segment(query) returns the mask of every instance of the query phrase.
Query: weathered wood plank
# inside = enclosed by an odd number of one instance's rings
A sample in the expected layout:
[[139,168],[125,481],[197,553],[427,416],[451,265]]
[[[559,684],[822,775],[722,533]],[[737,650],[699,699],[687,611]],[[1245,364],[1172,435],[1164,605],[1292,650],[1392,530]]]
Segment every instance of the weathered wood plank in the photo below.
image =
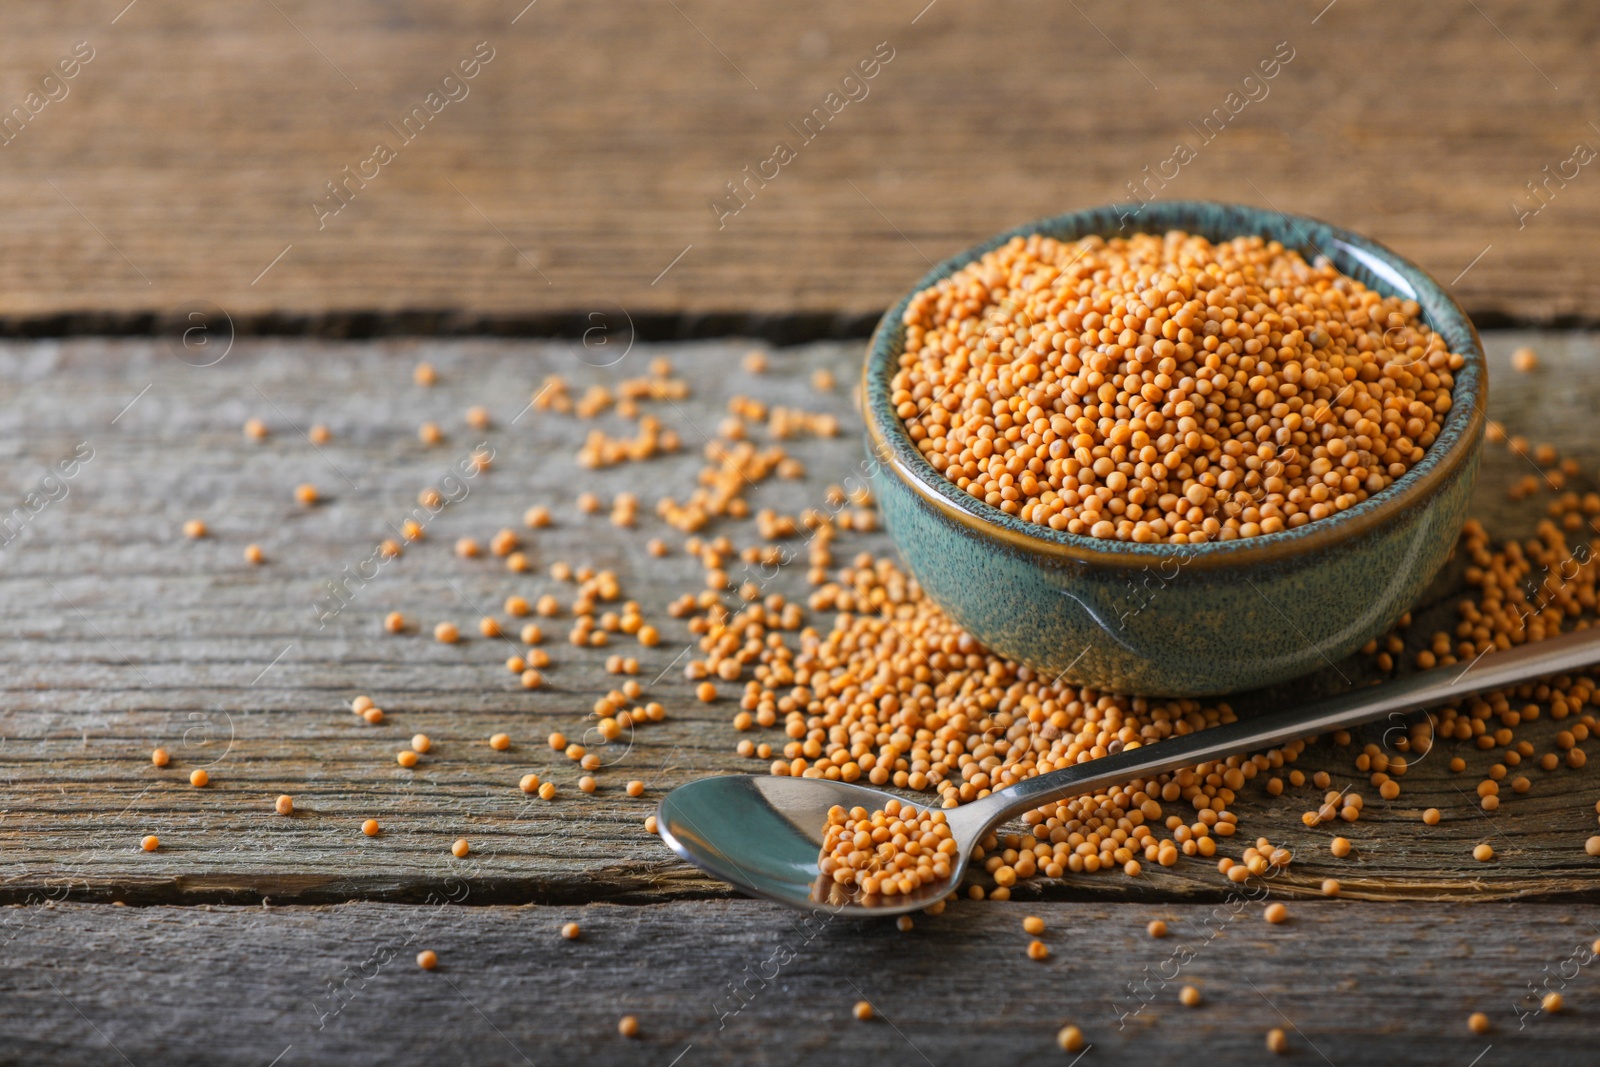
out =
[[[644,540],[667,532],[649,510],[656,494],[686,485],[700,461],[689,454],[598,472],[581,471],[572,456],[583,423],[543,412],[517,417],[536,382],[559,369],[579,385],[613,380],[666,353],[693,384],[693,395],[660,413],[688,442],[711,430],[734,392],[838,414],[847,428],[838,438],[791,441],[810,469],[805,480],[763,484],[751,500],[789,510],[816,505],[861,455],[847,391],[817,394],[808,381],[819,366],[852,380],[857,347],[824,344],[775,354],[766,376],[745,373],[740,343],[638,346],[615,368],[587,367],[569,345],[492,342],[329,344],[244,342],[216,367],[189,368],[153,343],[85,341],[0,346],[0,433],[12,505],[81,441],[95,449],[60,498],[24,522],[0,564],[0,774],[0,899],[22,901],[75,897],[133,902],[427,900],[469,870],[474,902],[644,901],[727,893],[677,862],[641,825],[662,791],[707,773],[765,770],[733,754],[732,703],[698,704],[675,668],[689,637],[663,606],[702,577],[687,557],[647,558]],[[1531,772],[1534,787],[1487,817],[1470,804],[1475,777],[1445,770],[1450,745],[1414,766],[1397,801],[1384,803],[1352,770],[1352,753],[1320,743],[1299,764],[1367,794],[1366,817],[1343,830],[1358,846],[1350,860],[1327,856],[1328,829],[1305,830],[1298,817],[1321,794],[1309,787],[1274,803],[1252,788],[1236,804],[1243,832],[1293,846],[1298,861],[1276,884],[1280,893],[1314,892],[1324,876],[1342,879],[1347,895],[1379,898],[1600,897],[1595,861],[1584,854],[1600,780],[1586,771]],[[470,631],[480,605],[559,588],[542,571],[554,559],[612,567],[665,637],[658,649],[623,646],[671,717],[639,732],[589,798],[575,792],[576,769],[541,741],[553,728],[581,736],[593,700],[619,681],[602,670],[604,651],[572,649],[551,625],[549,687],[529,693],[501,665],[509,647],[476,637],[449,648],[419,635],[385,636],[378,620],[396,608],[425,625],[451,618]],[[1600,465],[1581,389],[1600,352],[1590,335],[1493,335],[1493,415]],[[473,402],[491,407],[495,465],[427,526],[427,539],[387,566],[320,630],[311,604],[322,582],[361,560],[477,440],[461,419]],[[1221,896],[1227,886],[1209,863],[1189,862],[1130,881],[1117,874],[1027,884],[1018,895],[1163,899]],[[510,575],[496,559],[459,560],[450,549],[457,536],[488,537],[540,501],[556,507],[557,523],[532,539],[536,574]],[[642,493],[640,527],[626,532],[568,507],[581,487]],[[1503,487],[1524,473],[1523,461],[1497,448],[1487,456],[1479,510],[1511,531]],[[523,796],[515,783],[529,769],[559,783],[564,796],[552,804]],[[1529,376],[1507,371],[1511,348],[1537,339],[1546,369]],[[435,742],[419,769],[401,770],[392,757],[419,730]],[[368,727],[343,707],[365,691],[390,712],[382,727]],[[884,534],[841,534],[835,554],[889,551]],[[410,362],[426,354],[442,377],[431,391],[410,384]],[[423,448],[414,427],[431,418],[448,428],[446,445]],[[329,499],[310,511],[292,502],[294,485],[315,482]],[[255,414],[275,429],[266,443],[246,442],[239,427]],[[324,422],[335,436],[319,453],[294,432]],[[178,531],[187,518],[204,517],[213,536],[190,543]],[[1488,839],[1502,856],[1494,865],[1472,861],[1471,846]],[[785,572],[771,588],[802,596],[805,575]],[[296,795],[298,814],[280,819],[271,805],[279,792]],[[260,542],[270,562],[254,569],[240,556],[245,543]],[[1440,827],[1424,828],[1418,814],[1431,805],[1448,813]],[[1458,750],[1479,773],[1492,757],[1466,745]],[[1547,721],[1523,730],[1543,747],[1556,727]],[[649,787],[641,799],[623,796],[621,784],[637,776]],[[175,756],[165,771],[147,761],[158,743]],[[187,774],[209,765],[212,785],[191,789]],[[447,850],[462,835],[474,849],[464,864]],[[357,828],[370,815],[387,829],[373,840]],[[515,739],[507,753],[486,746],[497,730]],[[153,855],[137,849],[147,832],[164,842]],[[753,532],[735,523],[726,529],[742,545]]]
[[[9,1061],[249,1064],[390,1063],[793,1064],[797,1063],[988,1064],[1072,1062],[1054,1043],[1061,1025],[1079,1025],[1089,1046],[1086,1063],[1266,1062],[1266,1031],[1286,1030],[1294,1063],[1472,1063],[1492,1046],[1490,1063],[1589,1064],[1596,1030],[1593,952],[1600,908],[1515,905],[1484,909],[1444,910],[1423,904],[1301,903],[1281,926],[1262,922],[1259,904],[1242,898],[1212,907],[1120,904],[960,904],[902,934],[892,924],[837,922],[747,900],[627,908],[440,908],[369,904],[321,908],[117,908],[83,904],[1,910],[8,965],[0,974],[8,1009],[0,1023]],[[1044,917],[1053,956],[1041,964],[1025,956],[1024,914]],[[1542,1013],[1529,988],[1563,992],[1564,1011]],[[615,1032],[624,1013],[638,1017],[641,1035],[631,1042]],[[1199,988],[1204,1002],[1192,1010],[1177,1004],[1181,985]],[[424,947],[439,954],[436,972],[418,970],[413,957]],[[1490,1016],[1492,1031],[1476,1036],[1465,1023],[1475,1010]],[[864,998],[878,1010],[870,1023],[852,1019],[851,1007]],[[563,941],[557,927],[578,919],[582,939]],[[1144,933],[1154,917],[1170,926],[1164,941]]]
[[[622,305],[635,315],[693,322],[709,315],[798,317],[815,332],[886,307],[933,261],[1033,217],[1140,195],[1236,200],[1321,216],[1388,241],[1455,286],[1473,312],[1595,318],[1600,210],[1575,144],[1599,145],[1584,87],[1600,22],[1588,4],[1403,6],[1372,1],[1231,4],[1163,33],[1171,12],[1160,2],[974,6],[920,0],[764,10],[713,0],[613,8],[564,0],[454,4],[241,5],[214,0],[171,8],[78,0],[15,12],[0,43],[0,114],[9,115],[80,40],[94,57],[0,145],[0,320],[135,328],[187,301],[209,298],[243,320],[266,316],[279,328],[321,318],[326,329],[380,329],[398,315],[425,331],[487,321],[549,326],[548,316]],[[400,124],[481,41],[494,57],[423,128],[405,135]],[[869,82],[841,84],[882,43],[893,57]],[[711,207],[733,181],[745,191],[732,218]],[[1293,57],[1270,80],[1244,81],[1277,54]],[[808,135],[800,124],[819,107],[827,123]],[[380,140],[396,158],[370,164]],[[795,158],[770,163],[781,140]]]

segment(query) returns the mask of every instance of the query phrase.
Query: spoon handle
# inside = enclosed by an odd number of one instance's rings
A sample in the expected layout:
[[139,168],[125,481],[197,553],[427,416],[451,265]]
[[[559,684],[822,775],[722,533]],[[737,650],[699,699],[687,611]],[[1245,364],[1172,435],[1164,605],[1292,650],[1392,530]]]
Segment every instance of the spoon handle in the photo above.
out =
[[988,828],[1022,812],[1058,800],[1166,772],[1392,716],[1399,727],[1403,713],[1446,704],[1477,694],[1600,663],[1600,630],[1600,626],[1485,654],[1463,668],[1460,664],[1420,671],[1393,682],[1363,687],[1304,706],[1244,718],[1231,723],[1129,749],[1031,778],[949,813],[968,823]]

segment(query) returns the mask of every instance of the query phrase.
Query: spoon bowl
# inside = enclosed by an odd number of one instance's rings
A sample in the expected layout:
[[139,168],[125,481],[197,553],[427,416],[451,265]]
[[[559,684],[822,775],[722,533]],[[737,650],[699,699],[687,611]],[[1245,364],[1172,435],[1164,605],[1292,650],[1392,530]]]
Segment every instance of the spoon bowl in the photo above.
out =
[[975,805],[949,810],[950,825],[959,847],[949,879],[923,886],[911,895],[869,896],[819,874],[819,857],[829,810],[835,806],[881,810],[890,799],[903,800],[892,793],[821,778],[730,775],[699,780],[674,790],[662,799],[657,816],[658,833],[675,852],[701,869],[748,892],[802,909],[823,908],[852,917],[884,917],[927,908],[957,887],[982,826],[973,834]]
[[1301,707],[1269,712],[1143,746],[1134,744],[1105,756],[1030,778],[945,812],[957,849],[949,878],[904,895],[869,895],[821,874],[819,860],[829,810],[835,806],[882,810],[890,798],[922,808],[923,802],[879,790],[821,778],[731,775],[700,780],[677,788],[661,799],[657,814],[657,832],[678,855],[708,873],[751,894],[802,909],[820,909],[849,918],[888,917],[929,907],[958,887],[975,845],[990,831],[1014,816],[1060,799],[1330,731],[1393,717],[1393,730],[1405,728],[1404,714],[1600,662],[1600,626],[1482,655],[1463,670],[1456,665],[1425,670],[1383,685],[1364,687]]

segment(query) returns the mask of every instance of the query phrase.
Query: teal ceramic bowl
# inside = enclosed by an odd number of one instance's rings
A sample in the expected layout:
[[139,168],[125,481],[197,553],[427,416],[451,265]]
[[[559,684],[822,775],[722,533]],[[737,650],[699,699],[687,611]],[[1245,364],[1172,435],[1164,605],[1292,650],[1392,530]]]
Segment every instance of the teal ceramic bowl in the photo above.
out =
[[1180,229],[1215,241],[1256,234],[1299,250],[1309,260],[1325,254],[1340,271],[1382,293],[1417,301],[1429,326],[1468,361],[1455,378],[1452,406],[1439,436],[1419,463],[1385,489],[1342,513],[1289,530],[1234,541],[1182,546],[1112,542],[1054,530],[1015,518],[959,490],[921,456],[890,403],[890,384],[902,352],[908,295],[883,317],[869,345],[862,387],[869,454],[867,464],[888,530],[924,591],[979,642],[1050,677],[1117,692],[1169,696],[1205,696],[1261,687],[1329,667],[1390,627],[1415,601],[1446,560],[1467,516],[1485,424],[1486,367],[1480,341],[1471,322],[1443,287],[1416,266],[1371,240],[1315,220],[1226,203],[1157,201],[1146,204],[1134,224],[1124,227],[1117,208],[1105,207],[1048,218],[1005,233],[943,263],[916,285],[914,294],[1017,236],[1044,234],[1061,240]]

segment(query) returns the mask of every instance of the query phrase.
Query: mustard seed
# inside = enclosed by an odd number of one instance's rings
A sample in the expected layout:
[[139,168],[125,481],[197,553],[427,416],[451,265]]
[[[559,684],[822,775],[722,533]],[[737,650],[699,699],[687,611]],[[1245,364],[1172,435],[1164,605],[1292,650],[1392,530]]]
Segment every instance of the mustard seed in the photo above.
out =
[[269,430],[266,424],[259,418],[251,417],[245,421],[243,428],[245,435],[254,440],[264,440],[269,434]]
[[371,725],[376,725],[380,724],[384,721],[385,715],[384,711],[380,708],[376,707],[369,707],[361,713],[365,721]]
[[275,809],[278,814],[287,816],[293,813],[294,809],[294,802],[292,796],[285,794],[279,796],[276,800],[275,805]]
[[204,787],[208,785],[210,780],[208,771],[204,769],[196,769],[191,774],[189,778],[191,785],[195,787]]
[[154,835],[147,835],[141,841],[141,846],[144,851],[152,852],[158,849],[160,843],[158,837]]
[[295,498],[301,505],[308,506],[315,504],[319,498],[319,493],[315,486],[309,483],[303,483],[295,488]]
[[1068,1025],[1059,1030],[1057,1036],[1057,1044],[1064,1052],[1075,1053],[1082,1050],[1084,1043],[1083,1035],[1079,1027],[1072,1025]]
[[488,428],[491,420],[488,410],[481,406],[473,406],[466,411],[465,420],[470,427],[477,430],[483,430]]
[[1561,993],[1557,992],[1549,992],[1542,998],[1541,1005],[1543,1010],[1550,1013],[1556,1013],[1561,1011],[1564,1006],[1564,999]]
[[1474,1033],[1482,1035],[1488,1033],[1490,1029],[1490,1022],[1486,1014],[1479,1012],[1475,1012],[1470,1015],[1468,1021],[1468,1026]]
[[426,362],[421,362],[414,368],[413,379],[415,384],[426,387],[431,386],[437,381],[437,375],[433,366]]
[[540,782],[538,775],[531,773],[522,776],[519,782],[519,788],[526,793],[533,793],[539,788]]
[[253,543],[246,546],[243,553],[244,559],[249,563],[255,565],[262,564],[265,560],[265,556],[263,551],[259,545]]
[[[644,826],[648,834],[657,834],[657,820],[655,815],[649,815],[644,821]],[[1600,954],[1600,950],[1597,950],[1597,954]]]
[[325,425],[319,424],[314,424],[310,429],[308,433],[308,440],[312,443],[318,445],[328,443],[332,437],[331,431]]
[[538,788],[538,794],[542,800],[552,800],[556,797],[557,791],[555,785],[549,782],[545,782]]
[[491,748],[498,751],[503,751],[508,749],[511,745],[511,741],[508,734],[503,733],[498,733],[491,736],[488,743]]
[[634,1038],[640,1033],[640,1026],[638,1020],[632,1015],[622,1017],[618,1023],[618,1031],[620,1035],[626,1038]]
[[1511,362],[1513,367],[1516,371],[1526,373],[1537,369],[1539,365],[1539,359],[1535,350],[1529,347],[1519,347],[1513,353]]
[[361,714],[375,705],[373,701],[368,695],[358,695],[351,701],[351,708],[354,713]]
[[1349,855],[1352,847],[1351,843],[1348,839],[1341,837],[1335,837],[1330,842],[1330,851],[1333,856],[1337,858],[1343,858]]
[[525,668],[520,675],[520,681],[524,688],[533,689],[540,688],[543,684],[543,676],[539,670],[531,668]]
[[1441,814],[1438,808],[1428,808],[1423,813],[1422,820],[1425,824],[1430,826],[1437,825],[1441,819]]
[[431,747],[431,740],[426,734],[418,733],[411,738],[411,746],[413,750],[419,753],[427,753]]
[[1266,1034],[1266,1046],[1269,1051],[1278,1054],[1287,1053],[1289,1045],[1285,1031],[1280,1028],[1273,1028]]
[[456,643],[459,639],[459,630],[455,623],[447,622],[437,623],[433,631],[436,642],[451,644]]
[[157,767],[166,767],[170,761],[170,756],[166,750],[158,747],[151,752],[151,762]]
[[458,839],[452,844],[451,849],[452,854],[457,858],[464,858],[469,854],[470,850],[469,842],[464,839]]
[[400,612],[394,611],[386,614],[383,625],[384,630],[391,634],[397,634],[403,632],[407,624],[406,617]]
[[1161,920],[1151,920],[1147,926],[1147,932],[1150,937],[1155,938],[1163,938],[1167,936],[1168,931],[1167,924]]
[[432,970],[436,968],[438,961],[437,954],[432,950],[423,950],[417,955],[416,960],[419,967],[424,970]]
[[1197,1007],[1201,1002],[1201,996],[1199,990],[1195,987],[1191,985],[1185,985],[1180,989],[1179,996],[1179,1000],[1182,1005],[1188,1007]]
[[530,528],[537,528],[548,527],[551,522],[551,514],[548,508],[543,506],[530,506],[524,513],[523,520],[525,525]]
[[1027,946],[1027,953],[1030,959],[1037,961],[1042,961],[1048,958],[1050,954],[1049,948],[1042,941],[1034,940]]
[[475,558],[480,555],[481,551],[479,544],[474,538],[463,537],[456,540],[455,551],[457,556],[466,559]]
[[419,759],[418,755],[415,751],[407,750],[403,750],[397,753],[396,758],[399,765],[405,768],[412,768],[416,766]]
[[479,631],[482,636],[487,637],[497,637],[501,635],[501,628],[499,622],[495,618],[486,616],[479,620]]
[[1475,846],[1472,852],[1473,858],[1481,862],[1487,862],[1495,859],[1495,853],[1492,847],[1486,843]]
[[362,831],[366,836],[373,837],[378,835],[380,831],[380,827],[377,819],[368,819],[363,822],[361,827]]
[[1590,836],[1585,843],[1585,851],[1588,856],[1600,856],[1600,836]]
[[595,779],[590,776],[582,776],[578,782],[578,787],[580,791],[587,794],[591,794],[595,792],[597,787]]
[[1279,924],[1287,920],[1289,916],[1288,910],[1285,905],[1280,902],[1274,902],[1264,909],[1263,917],[1268,923]]
[[1340,895],[1341,889],[1341,885],[1339,881],[1333,878],[1323,879],[1321,886],[1321,890],[1324,896],[1331,897],[1336,897]]
[[[509,616],[520,617],[528,615],[532,608],[524,597],[514,595],[507,598],[504,603],[504,609]],[[524,639],[525,643],[536,643],[529,642]]]
[[909,915],[900,915],[896,921],[897,929],[903,932],[910,932],[914,927],[914,923]]
[[567,746],[567,741],[564,735],[558,731],[549,735],[548,742],[551,749],[558,751],[564,750]]
[[864,1022],[872,1019],[874,1012],[871,1004],[868,1001],[862,1000],[855,1003],[853,1010],[853,1014],[856,1019]]
[[637,797],[642,795],[645,789],[643,781],[633,780],[626,783],[625,790],[626,794],[630,797]]
[[562,925],[560,929],[560,933],[562,937],[568,940],[575,940],[579,938],[581,930],[579,926],[576,922],[569,922]]
[[205,537],[208,531],[206,523],[202,520],[196,519],[192,519],[185,522],[183,526],[183,532],[185,536],[191,539],[199,539]]

